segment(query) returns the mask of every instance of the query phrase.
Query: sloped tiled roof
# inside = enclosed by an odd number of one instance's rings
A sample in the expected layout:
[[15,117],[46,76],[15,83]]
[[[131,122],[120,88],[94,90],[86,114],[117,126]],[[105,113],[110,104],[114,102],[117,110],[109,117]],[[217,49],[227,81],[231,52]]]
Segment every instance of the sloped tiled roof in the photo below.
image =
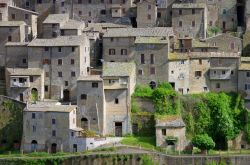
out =
[[183,120],[180,116],[167,116],[163,117],[156,119],[156,127],[174,128],[183,127],[185,127],[185,124]]
[[133,71],[134,69],[135,71],[135,63],[131,62],[104,62],[103,67],[103,74],[102,76],[104,77],[108,76],[106,77],[119,76],[130,76]]
[[27,24],[23,21],[0,21],[0,27],[3,26],[1,27],[8,26],[6,27],[11,26],[18,26],[25,25]]
[[189,9],[196,8],[206,8],[206,4],[204,3],[176,3],[172,5],[172,8],[175,9],[188,9],[191,8]]
[[70,20],[67,21],[64,25],[59,28],[63,29],[83,29],[85,27],[85,23],[83,22],[78,21],[70,19]]
[[49,24],[58,23],[63,23],[69,20],[69,14],[52,14],[48,15],[48,16],[44,21],[43,23]]
[[43,105],[37,104],[31,104],[33,105],[28,105],[25,110],[26,111],[30,111],[34,112],[32,111],[41,112],[59,112],[68,113],[77,108],[75,107],[77,106],[71,105],[47,105],[41,104]]
[[14,75],[18,76],[16,75],[20,76],[24,76],[37,75],[41,75],[43,72],[43,70],[38,68],[6,68],[7,72],[11,75],[14,76]]
[[136,37],[135,44],[166,44],[168,43],[168,39],[167,41],[166,36],[165,38],[163,37]]
[[35,38],[37,39],[32,40],[28,46],[30,47],[39,46],[37,47],[41,46],[43,47],[44,46],[50,47],[53,46],[78,46],[82,44],[83,44],[86,39],[86,36],[82,35],[83,36],[60,36],[56,38],[48,39],[41,39]]
[[172,36],[174,35],[172,27],[157,27],[153,28],[126,28],[108,29],[107,31],[104,35],[104,37],[136,37],[140,36],[147,37],[159,37],[168,36]]

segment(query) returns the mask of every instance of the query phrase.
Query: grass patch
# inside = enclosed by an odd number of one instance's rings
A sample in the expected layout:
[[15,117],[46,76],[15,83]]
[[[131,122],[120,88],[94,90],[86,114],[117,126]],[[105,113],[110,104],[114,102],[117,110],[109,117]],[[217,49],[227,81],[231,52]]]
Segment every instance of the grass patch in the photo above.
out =
[[130,137],[124,137],[122,141],[121,142],[122,144],[127,145],[140,147],[148,149],[155,149],[156,144],[156,140],[155,137],[142,137],[132,136]]

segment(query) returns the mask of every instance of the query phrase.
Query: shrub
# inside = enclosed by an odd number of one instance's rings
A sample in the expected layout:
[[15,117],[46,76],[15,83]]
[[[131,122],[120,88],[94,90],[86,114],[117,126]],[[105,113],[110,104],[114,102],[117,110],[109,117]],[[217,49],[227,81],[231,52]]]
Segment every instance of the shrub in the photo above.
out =
[[145,85],[138,85],[135,89],[135,91],[133,95],[133,96],[138,97],[151,97],[153,92],[153,88],[152,90],[149,86]]
[[202,150],[209,150],[214,148],[215,147],[215,143],[214,143],[213,139],[206,134],[199,134],[201,135],[196,135],[192,140],[193,145],[197,147]]

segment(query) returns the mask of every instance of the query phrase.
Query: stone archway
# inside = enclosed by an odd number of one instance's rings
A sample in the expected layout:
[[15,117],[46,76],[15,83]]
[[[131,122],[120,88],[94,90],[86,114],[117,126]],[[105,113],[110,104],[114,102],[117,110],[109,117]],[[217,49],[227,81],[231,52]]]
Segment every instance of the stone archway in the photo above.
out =
[[81,119],[81,127],[84,129],[88,130],[88,119],[84,117],[82,118]]
[[32,88],[31,93],[31,100],[34,102],[38,101],[38,90],[36,88]]
[[54,143],[52,144],[51,145],[51,153],[56,153],[57,151],[57,145],[58,144]]
[[32,140],[31,145],[31,150],[32,152],[37,151],[37,148],[38,144],[36,140]]
[[149,85],[152,89],[156,88],[156,82],[155,81],[151,81],[149,84]]

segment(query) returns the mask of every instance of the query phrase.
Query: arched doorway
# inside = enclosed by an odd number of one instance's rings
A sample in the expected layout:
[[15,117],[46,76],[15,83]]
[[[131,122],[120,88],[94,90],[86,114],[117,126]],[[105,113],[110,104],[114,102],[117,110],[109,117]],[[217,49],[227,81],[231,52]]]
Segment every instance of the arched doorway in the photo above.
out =
[[31,151],[33,152],[37,150],[37,146],[38,144],[36,140],[32,140],[31,145]]
[[167,141],[167,149],[170,150],[174,151],[175,149],[175,142],[173,141]]
[[36,88],[32,88],[31,93],[31,100],[34,102],[38,101],[38,90]]
[[152,89],[156,88],[156,82],[152,81],[149,83],[149,84]]
[[55,143],[54,142],[51,146],[51,153],[56,153],[57,151],[57,144]]
[[70,100],[70,91],[68,89],[64,89],[66,90],[63,90],[63,101],[65,102],[69,102]]
[[87,130],[88,128],[88,119],[83,117],[82,119],[81,117],[81,126],[82,128]]

